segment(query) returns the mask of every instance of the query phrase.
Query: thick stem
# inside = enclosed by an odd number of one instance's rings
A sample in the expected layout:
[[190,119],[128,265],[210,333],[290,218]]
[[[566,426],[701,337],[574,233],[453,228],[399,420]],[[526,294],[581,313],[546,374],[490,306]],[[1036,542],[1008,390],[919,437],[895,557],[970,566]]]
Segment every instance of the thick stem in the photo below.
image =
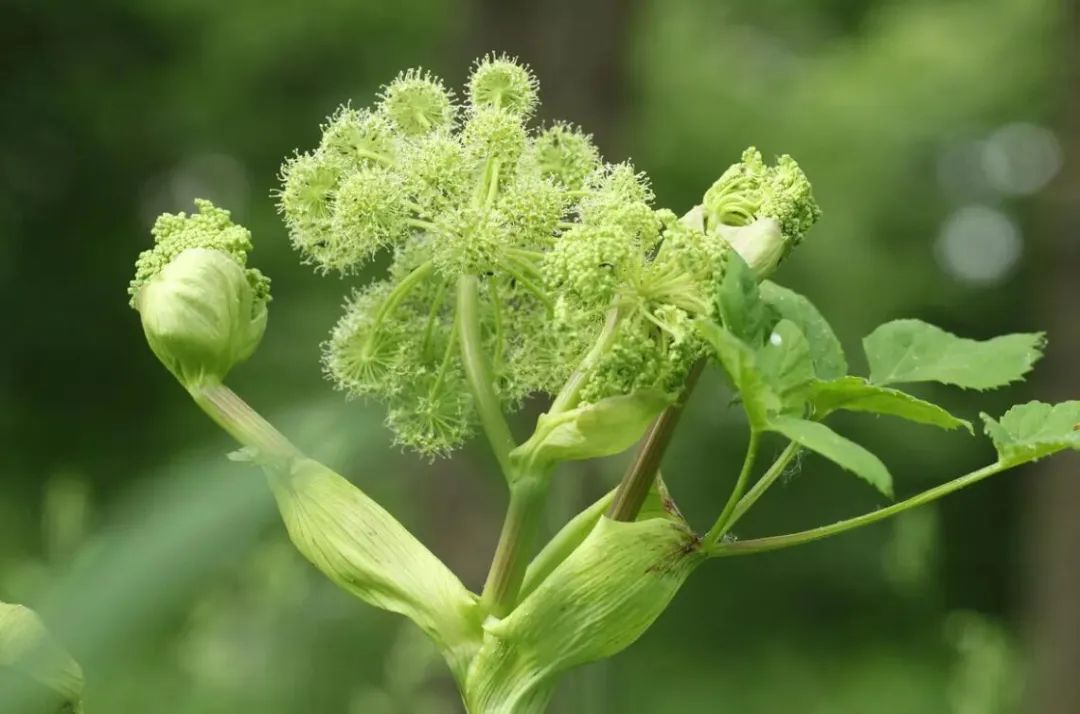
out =
[[752,428],[744,461],[735,485],[721,513],[703,540],[703,547],[707,548],[713,545],[730,530],[733,513],[744,492],[755,462],[760,443],[760,432]]
[[516,604],[540,526],[549,485],[549,473],[545,470],[535,473],[526,473],[512,482],[508,508],[499,539],[482,595],[482,604],[488,613],[501,618],[508,614]]
[[273,458],[293,458],[299,455],[298,451],[283,434],[276,429],[229,388],[221,383],[207,383],[189,391],[196,403],[225,431],[242,445],[257,450],[261,456]]
[[480,327],[478,278],[472,274],[459,277],[458,286],[457,317],[459,326],[458,333],[464,369],[482,427],[502,471],[509,482],[513,480],[515,471],[511,463],[509,455],[516,445],[508,425],[503,414],[500,401],[494,391],[493,378],[486,356],[483,352]]
[[790,534],[757,539],[716,544],[709,551],[709,555],[715,557],[750,554],[789,547],[822,539],[883,520],[908,510],[935,500],[996,474],[1007,469],[1006,465],[996,462],[934,488],[930,489],[910,498],[874,512],[817,528]]
[[699,360],[691,369],[687,377],[684,389],[678,403],[666,408],[654,422],[637,453],[636,457],[625,473],[618,487],[608,515],[611,519],[619,521],[632,521],[636,518],[646,499],[654,481],[661,461],[683,411],[685,404],[696,384],[705,365],[705,360]]

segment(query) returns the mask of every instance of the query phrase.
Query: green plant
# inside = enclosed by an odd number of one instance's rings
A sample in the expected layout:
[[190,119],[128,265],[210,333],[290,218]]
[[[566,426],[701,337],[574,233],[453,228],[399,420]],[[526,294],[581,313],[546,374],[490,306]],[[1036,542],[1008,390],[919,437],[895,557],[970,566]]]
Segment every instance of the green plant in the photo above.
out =
[[[264,469],[293,543],[321,571],[360,600],[411,618],[443,652],[470,712],[541,712],[561,672],[625,649],[662,613],[687,577],[706,561],[802,544],[882,520],[1022,463],[1080,445],[1080,402],[1020,404],[998,419],[981,416],[998,458],[981,469],[871,513],[808,531],[751,540],[731,540],[728,533],[804,449],[832,460],[892,498],[892,475],[877,457],[823,423],[838,410],[885,414],[944,429],[974,430],[970,423],[894,387],[928,380],[982,391],[1021,379],[1041,354],[1042,334],[1016,334],[981,342],[963,339],[915,319],[885,323],[864,340],[870,377],[849,376],[845,355],[827,322],[807,299],[767,279],[821,215],[806,177],[789,156],[770,167],[753,148],[723,174],[686,215],[654,209],[648,183],[630,164],[604,164],[588,136],[569,124],[530,129],[539,87],[527,68],[503,56],[479,60],[460,106],[439,80],[419,71],[406,71],[385,88],[374,110],[342,107],[327,120],[319,147],[285,161],[278,199],[292,243],[320,272],[357,273],[380,251],[392,257],[385,276],[354,292],[324,348],[325,371],[338,389],[383,402],[395,441],[430,458],[446,456],[478,430],[488,441],[511,497],[483,593],[474,594],[392,516],[335,471],[311,459],[223,384],[230,369],[254,354],[266,326],[269,280],[246,265],[251,236],[225,212],[202,200],[195,215],[163,215],[154,228],[155,246],[140,256],[130,293],[151,348],[206,413],[243,446],[233,457]],[[719,515],[700,536],[682,517],[657,470],[687,395],[710,363],[724,369],[750,427],[745,462]],[[538,526],[553,473],[564,462],[616,455],[640,443],[637,455],[617,488],[569,521],[545,546],[537,548]],[[516,439],[506,417],[533,394],[551,395],[529,438]],[[755,480],[759,446],[765,433],[779,434],[789,445]]]

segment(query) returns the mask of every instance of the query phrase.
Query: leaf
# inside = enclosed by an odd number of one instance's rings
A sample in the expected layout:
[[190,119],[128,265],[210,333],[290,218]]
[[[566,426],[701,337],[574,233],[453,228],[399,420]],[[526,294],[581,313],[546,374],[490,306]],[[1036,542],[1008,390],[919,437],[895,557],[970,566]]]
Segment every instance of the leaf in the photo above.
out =
[[760,345],[767,331],[772,315],[760,296],[758,281],[753,271],[735,251],[730,251],[729,260],[720,287],[717,300],[717,305],[721,321],[724,327],[735,336],[753,346]]
[[533,438],[514,451],[515,456],[528,456],[550,462],[598,458],[619,453],[634,445],[659,413],[672,403],[671,397],[659,390],[643,389],[630,394],[611,397],[555,415],[540,415]]
[[981,390],[996,388],[1021,379],[1040,357],[1045,341],[1043,333],[1020,333],[979,341],[958,337],[930,324],[913,319],[891,321],[880,326],[862,341],[870,366],[870,381],[879,384],[932,381]]
[[806,338],[795,323],[784,318],[775,326],[766,343],[757,353],[756,361],[759,370],[783,402],[783,409],[801,414],[804,409],[806,388],[814,381],[815,375],[810,353],[810,347]]
[[765,428],[769,420],[769,414],[779,410],[783,405],[782,400],[771,387],[757,365],[757,357],[751,348],[726,329],[708,320],[698,320],[696,323],[699,333],[713,349],[715,354],[728,374],[739,393],[752,429],[759,430]]
[[782,317],[792,321],[798,326],[809,343],[810,353],[816,376],[826,380],[840,378],[847,374],[848,367],[841,343],[826,320],[812,303],[804,296],[770,281],[763,281],[759,287],[761,299]]
[[786,416],[773,417],[769,425],[770,430],[777,432],[802,446],[823,456],[867,481],[885,495],[891,498],[893,494],[891,475],[879,458],[865,448],[841,436],[828,427],[820,423]]
[[835,411],[842,410],[890,415],[911,421],[947,429],[963,427],[973,434],[973,429],[970,422],[956,417],[937,405],[917,398],[904,392],[871,384],[861,377],[847,376],[840,379],[827,381],[817,381],[808,388],[809,398],[817,418],[823,418]]
[[66,706],[59,711],[80,712],[84,684],[82,671],[79,665],[52,637],[36,613],[24,606],[0,602],[0,671],[8,669],[44,687]]
[[1010,466],[1036,460],[1048,455],[1067,449],[1080,450],[1080,401],[1068,401],[1053,405],[1037,401],[1032,401],[1009,409],[998,421],[985,414],[981,414],[987,435],[992,439],[1000,461]]

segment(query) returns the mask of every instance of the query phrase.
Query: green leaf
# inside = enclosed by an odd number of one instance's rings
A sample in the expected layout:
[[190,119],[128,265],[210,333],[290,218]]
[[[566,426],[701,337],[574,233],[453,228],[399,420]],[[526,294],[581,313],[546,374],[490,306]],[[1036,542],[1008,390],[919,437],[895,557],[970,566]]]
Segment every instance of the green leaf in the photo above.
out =
[[871,384],[861,377],[847,376],[840,379],[827,381],[817,381],[808,387],[809,397],[816,417],[823,418],[835,411],[842,410],[891,415],[911,421],[947,429],[963,427],[973,434],[971,422],[957,418],[942,408],[901,391]]
[[36,613],[24,606],[0,602],[0,671],[9,670],[47,689],[56,699],[57,711],[82,712],[81,703],[84,684],[82,671],[79,665],[52,637]]
[[711,347],[738,391],[752,429],[759,430],[765,428],[769,420],[769,414],[782,409],[783,403],[757,366],[757,356],[751,348],[726,329],[708,320],[698,320],[696,323],[699,333]]
[[797,412],[801,415],[805,402],[805,391],[815,378],[809,343],[797,325],[789,320],[783,319],[775,326],[766,343],[758,352],[756,359],[758,368],[773,389],[782,401],[784,410]]
[[768,329],[772,316],[766,304],[762,301],[757,278],[753,271],[735,251],[730,251],[730,257],[720,287],[717,300],[717,306],[722,324],[727,330],[740,339],[754,346],[760,345]]
[[1080,450],[1080,401],[1068,401],[1053,405],[1037,401],[1011,407],[998,421],[985,414],[981,414],[987,435],[991,438],[998,453],[1000,461],[1008,465],[1015,465],[1035,460],[1066,449]]
[[779,433],[802,446],[823,456],[867,481],[885,495],[891,498],[893,494],[891,475],[879,458],[865,448],[841,436],[828,427],[820,423],[791,417],[780,416],[772,418],[768,429]]
[[848,367],[841,344],[829,324],[813,304],[804,296],[770,281],[763,281],[759,287],[762,300],[783,318],[790,320],[798,326],[809,343],[810,353],[816,376],[825,380],[840,378],[847,374]]
[[598,458],[619,453],[634,445],[659,413],[673,402],[662,390],[644,389],[628,394],[611,397],[554,415],[543,414],[539,417],[534,435],[511,454],[514,458],[532,457],[548,462]]
[[1043,333],[1012,334],[983,341],[960,338],[930,324],[915,319],[903,319],[881,325],[862,341],[870,366],[870,381],[880,384],[933,381],[980,390],[996,388],[1021,379],[1040,357],[1045,341]]

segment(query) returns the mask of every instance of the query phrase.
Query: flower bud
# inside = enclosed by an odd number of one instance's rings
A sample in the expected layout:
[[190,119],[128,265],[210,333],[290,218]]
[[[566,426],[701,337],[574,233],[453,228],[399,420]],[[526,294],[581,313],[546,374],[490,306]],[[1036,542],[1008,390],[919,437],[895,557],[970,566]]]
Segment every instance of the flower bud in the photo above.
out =
[[471,667],[465,689],[470,711],[497,712],[539,712],[558,674],[573,667],[613,656],[637,640],[669,604],[687,577],[704,560],[696,537],[679,517],[670,515],[630,523],[601,518],[586,539],[541,582],[505,619],[485,622],[485,640]]
[[140,289],[135,298],[148,344],[159,359],[189,391],[205,383],[220,382],[234,366],[250,357],[257,347],[265,330],[267,318],[266,298],[256,293],[244,268],[228,255],[215,249],[189,248],[176,256]]
[[270,483],[290,537],[301,554],[341,588],[371,605],[406,616],[415,622],[439,647],[455,675],[463,677],[468,662],[479,643],[480,632],[477,600],[448,568],[388,512],[344,478],[315,460],[301,458],[290,463],[269,466]]
[[627,394],[610,397],[553,415],[544,414],[540,416],[533,437],[514,452],[513,456],[548,463],[555,461],[581,460],[604,457],[622,452],[636,443],[658,414],[672,402],[664,392],[653,389],[643,389]]
[[[0,692],[0,710],[9,712],[9,707],[22,712],[27,699],[36,700],[44,694],[49,700],[50,705],[61,711],[80,712],[83,686],[83,673],[77,662],[54,641],[37,615],[27,607],[0,602],[0,676],[7,670],[21,677],[11,682],[16,687]],[[13,693],[18,701],[8,699]]]
[[787,241],[781,231],[780,223],[776,219],[765,217],[743,226],[729,226],[721,224],[715,227],[717,235],[726,240],[761,280],[773,272],[788,251]]

